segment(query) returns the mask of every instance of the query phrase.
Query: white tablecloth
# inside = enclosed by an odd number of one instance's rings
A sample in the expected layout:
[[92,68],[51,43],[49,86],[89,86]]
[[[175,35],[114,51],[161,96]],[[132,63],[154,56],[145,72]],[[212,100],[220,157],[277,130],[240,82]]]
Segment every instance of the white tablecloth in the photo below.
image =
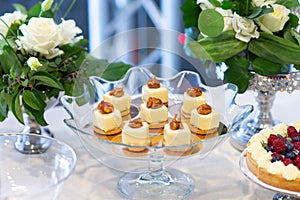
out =
[[[230,144],[228,139],[202,160],[197,156],[176,161],[171,167],[178,169],[191,175],[195,182],[195,189],[188,199],[192,200],[203,199],[272,199],[274,192],[261,188],[247,179],[240,170],[238,162],[241,152],[237,151]],[[63,200],[96,199],[122,199],[117,188],[117,182],[124,172],[121,172],[106,166],[94,159],[84,148],[80,142],[77,135],[63,123],[63,119],[69,118],[68,114],[64,111],[62,107],[56,107],[46,112],[46,118],[49,123],[49,127],[57,139],[63,141],[73,147],[77,155],[78,159],[76,168],[72,175],[65,181],[59,199]],[[299,107],[300,92],[297,91],[291,94],[278,92],[272,109],[273,117],[287,123],[291,123],[296,120],[300,119],[300,105]],[[11,131],[20,131],[23,127],[11,116],[0,125],[0,132]],[[238,95],[237,100],[238,104],[254,104],[253,93],[249,91],[242,95]]]

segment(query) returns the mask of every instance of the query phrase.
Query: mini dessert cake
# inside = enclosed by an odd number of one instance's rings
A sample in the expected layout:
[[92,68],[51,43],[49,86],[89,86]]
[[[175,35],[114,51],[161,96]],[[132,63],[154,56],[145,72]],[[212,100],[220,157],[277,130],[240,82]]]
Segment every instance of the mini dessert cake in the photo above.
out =
[[264,129],[258,133],[252,136],[247,145],[246,156],[246,162],[249,169],[258,179],[270,185],[280,188],[296,192],[300,192],[300,136],[299,131],[300,125],[299,121],[289,126],[285,124],[280,124],[272,128]]
[[182,115],[185,119],[189,119],[191,114],[192,110],[197,108],[199,106],[206,103],[206,96],[204,92],[198,87],[192,87],[194,88],[189,88],[184,92],[183,99],[183,104],[181,109],[181,113]]
[[[171,122],[167,124],[165,124],[164,129],[164,136],[165,146],[177,146],[191,143],[191,132],[187,124],[186,123],[182,123],[180,119],[179,120],[175,119],[177,118],[177,114],[175,114],[175,115]],[[175,149],[178,150],[178,148]]]
[[117,109],[121,112],[122,118],[124,120],[129,120],[130,118],[130,96],[126,93],[124,93],[124,87],[120,87],[122,88],[115,88],[109,92],[105,93],[103,97],[103,100],[107,102],[109,102]]
[[218,129],[220,121],[220,114],[209,105],[207,104],[203,104],[199,106],[198,105],[197,109],[193,109],[191,113],[190,124],[189,122],[189,127],[192,133],[200,135],[204,138],[203,139],[217,136],[219,133],[218,134]]
[[[149,128],[148,123],[144,122],[139,121],[141,120],[135,119],[134,120],[128,121],[126,121],[122,131],[122,142],[125,144],[133,146],[145,146],[149,145]],[[129,147],[127,148],[131,151],[141,151],[145,149],[146,148],[140,147],[142,148],[134,147]]]
[[141,119],[149,124],[150,132],[152,133],[157,132],[155,133],[159,133],[163,130],[164,126],[168,121],[168,108],[164,105],[160,99],[154,97],[150,97],[146,103],[142,103],[140,107],[140,117]]
[[95,109],[93,113],[93,117],[94,133],[104,135],[111,135],[121,133],[122,129],[121,128],[122,123],[122,119],[120,111],[114,108],[112,104],[108,102],[102,101],[98,104],[97,109]]
[[149,80],[148,81],[146,86],[145,84],[142,88],[142,102],[147,102],[150,97],[153,97],[158,98],[162,101],[165,106],[168,106],[168,92],[167,88],[163,87],[160,83],[156,78],[154,75],[154,78]]

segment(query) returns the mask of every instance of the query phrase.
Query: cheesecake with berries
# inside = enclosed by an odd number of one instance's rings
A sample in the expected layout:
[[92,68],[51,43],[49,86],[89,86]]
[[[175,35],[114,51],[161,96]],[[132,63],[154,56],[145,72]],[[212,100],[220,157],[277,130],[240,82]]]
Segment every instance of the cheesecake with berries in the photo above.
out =
[[277,125],[271,128],[264,129],[258,133],[252,136],[247,145],[246,156],[246,162],[249,169],[259,180],[273,186],[291,191],[300,192],[300,136],[299,132],[300,126],[300,122],[298,121],[291,125],[281,124]]

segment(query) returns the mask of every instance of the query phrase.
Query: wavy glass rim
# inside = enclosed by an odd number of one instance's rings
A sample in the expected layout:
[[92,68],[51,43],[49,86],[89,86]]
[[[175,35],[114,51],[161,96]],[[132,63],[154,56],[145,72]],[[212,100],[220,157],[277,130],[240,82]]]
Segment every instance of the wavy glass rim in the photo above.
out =
[[[226,133],[213,138],[206,139],[202,139],[199,141],[189,144],[180,145],[174,146],[137,146],[120,143],[102,139],[98,137],[92,133],[87,132],[78,127],[74,118],[74,113],[67,108],[62,100],[65,97],[70,99],[74,99],[82,97],[82,96],[77,97],[67,96],[66,95],[60,98],[60,102],[71,117],[70,119],[64,119],[64,123],[69,127],[79,133],[92,137],[96,138],[99,142],[103,142],[108,144],[134,148],[160,149],[185,148],[189,147],[193,147],[203,143],[215,142],[223,139],[231,135],[240,122],[246,118],[253,110],[253,105],[237,105],[235,101],[238,89],[236,85],[229,83],[214,87],[208,86],[203,84],[200,77],[198,73],[191,71],[185,70],[178,73],[173,76],[164,78],[165,77],[156,77],[156,79],[162,82],[166,81],[170,81],[175,79],[186,74],[193,74],[198,80],[198,86],[206,91],[208,91],[219,88],[224,88],[224,90],[229,89],[234,93],[231,97],[232,101],[229,108],[236,107],[240,110],[244,110],[243,115],[244,116],[238,119],[233,123],[228,125],[224,123],[228,129]],[[111,84],[116,85],[123,82],[129,78],[132,71],[138,71],[144,73],[150,77],[156,76],[147,69],[143,67],[134,67],[129,69],[123,78],[117,81],[109,81],[99,77],[92,76],[91,79],[95,78],[95,79],[103,82],[106,84]],[[193,136],[197,138],[197,135]],[[74,124],[71,123],[74,122]],[[105,135],[102,136],[105,137]]]

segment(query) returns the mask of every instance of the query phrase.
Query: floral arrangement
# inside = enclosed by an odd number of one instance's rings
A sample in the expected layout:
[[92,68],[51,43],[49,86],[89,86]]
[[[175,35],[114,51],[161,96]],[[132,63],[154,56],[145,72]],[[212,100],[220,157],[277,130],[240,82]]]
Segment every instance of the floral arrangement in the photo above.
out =
[[292,13],[290,10],[299,6],[299,0],[186,0],[181,7],[183,14],[183,18],[186,30],[193,30],[186,41],[186,45],[194,57],[219,64],[226,64],[227,67],[224,73],[224,82],[235,83],[239,88],[239,93],[243,93],[248,87],[249,81],[253,76],[254,72],[264,76],[271,76],[282,73],[287,73],[291,67],[300,70],[300,34],[296,31],[299,24],[299,17]]
[[[123,63],[110,63],[106,60],[102,59],[97,59],[89,54],[86,47],[87,41],[81,36],[82,31],[72,19],[62,19],[56,20],[56,14],[62,2],[54,4],[53,0],[46,0],[36,4],[28,10],[20,4],[13,4],[16,11],[10,13],[6,13],[0,17],[0,121],[5,120],[10,109],[19,122],[24,123],[22,112],[24,111],[36,120],[40,125],[45,126],[47,123],[44,118],[44,113],[47,105],[46,101],[52,98],[57,99],[62,92],[68,95],[73,95],[80,94],[83,82],[89,82],[88,77],[94,75],[101,76],[109,80],[116,80],[122,77],[131,66]],[[76,78],[81,80],[75,81]]]

